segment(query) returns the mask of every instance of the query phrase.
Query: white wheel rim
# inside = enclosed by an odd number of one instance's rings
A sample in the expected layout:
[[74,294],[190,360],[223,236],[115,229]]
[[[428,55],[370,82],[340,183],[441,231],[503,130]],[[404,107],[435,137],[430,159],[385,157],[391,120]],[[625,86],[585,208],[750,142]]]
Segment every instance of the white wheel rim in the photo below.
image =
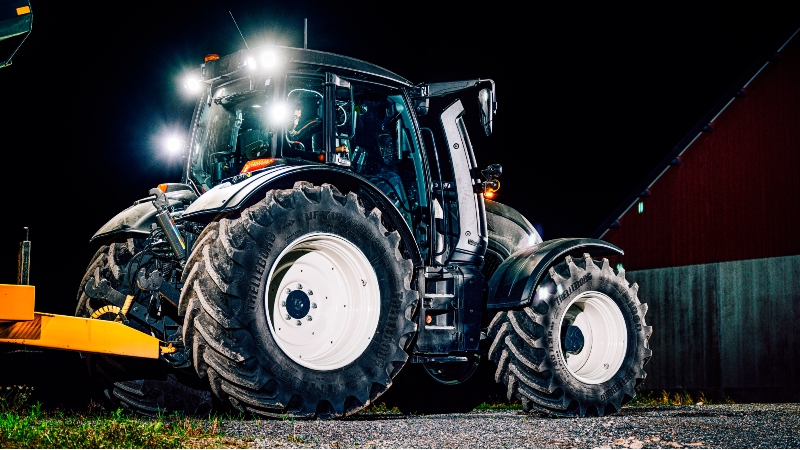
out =
[[[605,294],[595,291],[589,291],[578,296],[569,303],[560,317],[561,329],[555,341],[570,373],[581,382],[588,384],[600,384],[612,378],[621,367],[627,348],[627,331],[624,318],[617,304]],[[565,351],[561,339],[570,325],[579,329],[583,337],[583,348],[573,353]]]
[[325,233],[311,233],[298,238],[282,251],[270,271],[265,302],[271,332],[281,350],[293,361],[307,368],[324,371],[334,370],[345,366],[360,356],[370,343],[378,324],[380,313],[380,294],[376,273],[363,252],[350,242],[338,236]]

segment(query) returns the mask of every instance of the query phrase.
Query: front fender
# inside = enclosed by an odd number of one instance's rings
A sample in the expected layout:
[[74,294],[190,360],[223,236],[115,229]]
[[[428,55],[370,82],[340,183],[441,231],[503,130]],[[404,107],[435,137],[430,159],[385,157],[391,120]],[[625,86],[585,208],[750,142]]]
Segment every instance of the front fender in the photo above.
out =
[[378,206],[385,218],[399,233],[408,250],[409,256],[413,264],[418,267],[424,264],[414,235],[399,211],[389,199],[370,181],[351,171],[327,165],[317,164],[305,164],[292,160],[290,164],[276,164],[249,176],[236,177],[230,181],[219,184],[202,195],[183,212],[182,218],[203,223],[210,222],[217,214],[244,209],[261,199],[265,191],[273,189],[291,189],[296,181],[307,181],[315,184],[330,183],[344,192],[352,191],[367,196],[370,201]]
[[547,269],[560,258],[568,255],[579,256],[586,252],[594,256],[615,255],[624,255],[623,251],[617,247],[602,240],[585,238],[564,238],[545,241],[540,244],[517,251],[508,257],[498,268],[490,280],[488,286],[487,309],[505,309],[524,306],[530,304],[536,287]]
[[[142,235],[144,238],[150,234],[152,224],[156,223],[155,218],[157,211],[151,201],[143,201],[141,200],[130,207],[117,214],[95,233],[90,240],[91,243],[97,239],[121,233]],[[181,190],[174,192],[169,192],[165,194],[171,208],[183,209],[184,205],[196,200],[197,196],[191,190]]]

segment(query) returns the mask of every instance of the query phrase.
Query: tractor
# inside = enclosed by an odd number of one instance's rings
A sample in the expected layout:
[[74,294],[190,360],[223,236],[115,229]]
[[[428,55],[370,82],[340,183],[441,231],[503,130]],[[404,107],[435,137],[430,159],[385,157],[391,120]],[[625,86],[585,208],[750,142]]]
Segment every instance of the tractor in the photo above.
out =
[[336,418],[352,415],[380,399],[401,372],[422,374],[428,381],[403,385],[404,411],[471,401],[468,386],[501,383],[509,400],[520,401],[525,411],[555,416],[600,416],[614,413],[633,398],[646,376],[643,368],[652,355],[647,343],[653,329],[645,324],[646,305],[637,298],[637,285],[627,283],[623,269],[615,270],[603,256],[623,254],[621,249],[598,239],[570,238],[543,241],[529,221],[513,208],[493,200],[504,168],[497,164],[479,168],[467,129],[468,111],[476,111],[470,125],[490,137],[497,108],[495,83],[490,78],[415,84],[390,71],[359,59],[303,48],[267,46],[242,50],[226,56],[209,55],[185,82],[197,94],[180,182],[163,183],[106,223],[90,240],[99,247],[78,287],[76,316],[121,323],[160,340],[160,356],[152,361],[93,353],[84,354],[91,376],[113,404],[144,415],[174,410],[203,415],[220,406],[265,417]]

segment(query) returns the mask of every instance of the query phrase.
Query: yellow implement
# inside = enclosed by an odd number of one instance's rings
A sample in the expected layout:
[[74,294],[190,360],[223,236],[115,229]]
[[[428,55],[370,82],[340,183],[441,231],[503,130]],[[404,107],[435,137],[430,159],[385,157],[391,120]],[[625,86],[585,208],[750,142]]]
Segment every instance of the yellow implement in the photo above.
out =
[[10,343],[49,348],[158,359],[160,353],[159,340],[151,336],[117,322],[34,312],[35,287],[27,285],[8,285],[0,284],[0,343]]

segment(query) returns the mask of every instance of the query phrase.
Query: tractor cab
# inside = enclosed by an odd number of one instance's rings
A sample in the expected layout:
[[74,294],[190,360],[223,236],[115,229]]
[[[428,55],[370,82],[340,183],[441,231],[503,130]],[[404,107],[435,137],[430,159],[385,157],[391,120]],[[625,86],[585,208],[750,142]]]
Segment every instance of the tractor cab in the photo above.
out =
[[[414,235],[422,257],[430,264],[442,264],[458,245],[459,211],[455,174],[461,174],[462,208],[470,210],[463,221],[472,223],[474,242],[486,233],[479,228],[481,214],[475,200],[474,159],[465,128],[458,125],[460,113],[442,127],[422,128],[417,118],[430,110],[428,99],[487,84],[480,94],[483,127],[488,135],[491,131],[491,120],[495,106],[491,80],[416,85],[380,67],[352,58],[310,50],[282,47],[264,47],[240,52],[224,57],[210,57],[187,84],[200,92],[194,120],[184,181],[201,194],[229,181],[285,166],[317,165],[352,174],[368,182],[385,196]],[[451,149],[448,140],[464,141],[460,148]],[[431,233],[438,221],[439,233]],[[475,253],[480,258],[480,245]]]

